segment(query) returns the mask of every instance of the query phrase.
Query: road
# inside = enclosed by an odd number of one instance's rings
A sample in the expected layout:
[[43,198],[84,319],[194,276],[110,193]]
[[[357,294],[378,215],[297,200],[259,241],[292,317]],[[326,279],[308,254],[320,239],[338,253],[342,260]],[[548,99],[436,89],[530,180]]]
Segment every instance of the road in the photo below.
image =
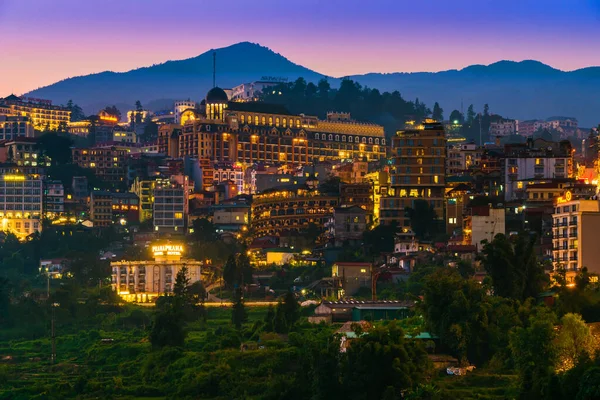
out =
[[[275,306],[278,303],[275,301],[250,301],[248,302],[244,302],[244,305],[248,307],[265,307],[271,305]],[[223,302],[206,302],[203,304],[207,307],[230,307],[234,304],[228,300]],[[135,303],[140,306],[152,307],[156,304],[153,303]]]

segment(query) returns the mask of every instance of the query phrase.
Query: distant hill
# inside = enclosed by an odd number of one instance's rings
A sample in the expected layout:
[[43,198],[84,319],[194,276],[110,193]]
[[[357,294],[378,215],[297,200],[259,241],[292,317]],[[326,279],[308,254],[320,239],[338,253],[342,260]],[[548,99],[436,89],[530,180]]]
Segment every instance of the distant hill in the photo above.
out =
[[[462,101],[465,112],[469,104],[474,104],[476,112],[482,110],[484,103],[489,103],[491,112],[518,119],[546,118],[551,115],[567,115],[577,117],[581,126],[596,126],[600,121],[600,95],[600,67],[591,67],[569,72],[560,71],[537,61],[502,61],[489,65],[473,65],[460,70],[451,70],[433,73],[372,73],[350,77],[364,85],[384,91],[398,90],[404,98],[412,100],[418,98],[432,107],[437,100],[444,110],[446,118],[453,109],[460,109]],[[67,79],[31,92],[27,96],[52,99],[57,104],[64,104],[71,98],[88,113],[92,113],[109,104],[115,104],[123,111],[132,107],[137,99],[152,108],[170,104],[176,99],[201,100],[212,85],[213,55],[211,50],[196,57],[184,60],[173,61],[120,73],[105,72]],[[275,76],[294,80],[300,76],[315,83],[325,75],[291,62],[283,56],[257,44],[244,42],[217,50],[217,84],[221,87],[228,88],[266,76]],[[333,87],[338,86],[338,78],[329,78]]]

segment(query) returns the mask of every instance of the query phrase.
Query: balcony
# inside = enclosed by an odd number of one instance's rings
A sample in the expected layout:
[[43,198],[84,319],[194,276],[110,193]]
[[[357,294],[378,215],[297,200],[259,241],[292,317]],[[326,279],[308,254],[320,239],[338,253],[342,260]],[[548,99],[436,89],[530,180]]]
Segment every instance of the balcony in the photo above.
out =
[[569,257],[569,260],[572,261],[577,261],[578,259],[578,257],[576,256],[573,256]]
[[576,245],[571,245],[570,244],[569,249],[574,250],[575,250],[579,247]]
[[573,220],[569,222],[569,225],[572,226],[577,226],[577,220],[573,221]]

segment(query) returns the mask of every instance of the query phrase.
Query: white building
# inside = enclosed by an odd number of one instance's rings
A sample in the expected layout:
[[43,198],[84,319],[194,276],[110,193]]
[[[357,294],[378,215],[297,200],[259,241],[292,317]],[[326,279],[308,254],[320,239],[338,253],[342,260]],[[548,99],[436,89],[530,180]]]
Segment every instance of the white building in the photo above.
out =
[[257,81],[243,84],[237,86],[232,89],[232,94],[231,96],[232,100],[243,101],[253,101],[257,99],[259,94],[265,89],[281,84],[284,80],[276,81],[266,80]]
[[178,232],[184,235],[188,212],[189,189],[188,176],[179,175],[166,179],[158,179],[153,190],[154,201],[153,210],[153,220],[154,230],[160,233]]
[[0,180],[0,210],[1,230],[16,235],[19,240],[25,240],[27,236],[42,230],[41,218],[43,197],[42,190],[42,179],[38,177],[34,177],[26,175],[12,174],[4,174]]
[[132,131],[120,130],[116,130],[113,132],[113,136],[112,141],[114,142],[131,143],[137,143],[137,137],[136,133]]
[[65,195],[64,191],[64,187],[61,181],[57,180],[50,181],[46,181],[44,189],[44,215],[48,217],[53,218],[58,215],[64,213],[64,199]]
[[492,122],[490,123],[489,134],[492,139],[498,136],[502,137],[505,136],[509,136],[515,134],[518,130],[518,125],[516,120],[503,119],[498,121]]
[[236,187],[238,193],[243,193],[244,185],[244,173],[243,169],[241,165],[231,164],[217,164],[214,168],[213,177],[213,181],[214,185],[228,181],[232,181]]
[[528,139],[526,143],[522,144],[511,144],[505,146],[505,164],[504,168],[505,186],[505,200],[510,201],[518,199],[519,193],[524,192],[526,185],[523,181],[562,178],[569,178],[573,172],[572,147],[569,142],[563,141],[559,143],[555,142],[547,141],[543,139]]
[[201,280],[201,272],[202,262],[194,260],[182,258],[184,247],[180,244],[165,243],[151,246],[149,250],[154,257],[154,261],[119,261],[111,262],[112,276],[112,287],[125,301],[138,302],[148,302],[153,301],[161,295],[172,292],[177,274],[183,267],[187,268],[187,276],[192,284]]
[[197,103],[193,101],[189,100],[184,100],[182,101],[176,101],[174,105],[174,123],[176,124],[180,124],[181,122],[181,114],[185,111],[189,109],[195,109],[197,105]]
[[505,234],[505,210],[503,207],[499,208],[493,208],[490,206],[485,206],[481,207],[472,207],[471,214],[464,217],[463,244],[476,246],[480,252],[482,248],[481,242],[484,240],[491,241],[498,234]]

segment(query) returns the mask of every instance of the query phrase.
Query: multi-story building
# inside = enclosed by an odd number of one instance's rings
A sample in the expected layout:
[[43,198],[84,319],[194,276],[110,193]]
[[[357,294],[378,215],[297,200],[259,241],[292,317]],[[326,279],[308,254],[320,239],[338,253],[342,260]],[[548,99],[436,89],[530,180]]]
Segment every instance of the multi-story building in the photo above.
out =
[[567,271],[567,279],[572,283],[577,274],[583,267],[587,267],[590,273],[600,274],[600,248],[596,239],[600,222],[600,205],[599,200],[575,199],[569,190],[564,195],[556,199],[553,217],[553,261],[555,270],[562,265]]
[[215,164],[213,170],[213,185],[229,181],[231,181],[236,188],[238,193],[244,193],[244,172],[242,166],[238,164],[225,163]]
[[468,143],[464,144],[460,144],[449,147],[447,151],[447,175],[457,175],[468,174],[473,168],[477,168],[481,161],[483,149],[474,143]]
[[136,177],[134,182],[131,187],[130,191],[135,194],[136,194],[139,199],[140,206],[139,209],[139,221],[142,222],[153,219],[154,198],[153,195],[154,189],[156,185],[157,179],[148,179],[142,180]]
[[280,84],[284,81],[280,80],[262,80],[260,81],[256,81],[239,85],[232,88],[232,100],[237,101],[256,101],[261,93],[266,89],[271,88]]
[[522,136],[529,137],[534,136],[532,135],[536,132],[536,128],[535,124],[538,120],[526,120],[522,121],[518,121],[518,134]]
[[73,163],[79,165],[80,167],[92,169],[95,175],[102,180],[115,186],[125,185],[127,178],[127,151],[123,149],[119,149],[113,146],[104,148],[99,147],[85,148],[76,148],[72,149]]
[[364,178],[368,173],[369,166],[367,162],[357,161],[351,162],[345,162],[339,165],[334,165],[332,171],[332,175],[339,177],[341,182],[348,183],[360,183],[364,182]]
[[189,100],[177,101],[174,104],[174,123],[177,124],[181,124],[181,114],[187,110],[194,109],[197,107],[197,103],[188,99]]
[[182,125],[164,125],[159,128],[159,151],[172,157],[182,158],[186,156],[218,162],[239,162],[244,164],[265,163],[285,163],[308,164],[322,160],[353,159],[377,160],[386,157],[386,146],[383,126],[358,123],[349,119],[349,114],[329,113],[327,120],[323,121],[316,118],[302,115],[292,115],[284,107],[255,102],[241,103],[228,101],[227,95],[221,88],[212,88],[207,95],[203,113],[192,110],[185,111],[181,117]]
[[367,229],[369,219],[366,211],[360,207],[355,205],[353,206],[343,206],[334,208],[333,214],[328,222],[328,236],[333,242],[335,246],[350,245],[354,246],[361,245],[363,234]]
[[517,200],[519,193],[524,191],[526,180],[537,180],[561,178],[569,178],[573,176],[573,149],[569,141],[553,142],[539,138],[534,140],[528,139],[526,143],[520,144],[510,144],[505,146],[505,163],[504,167],[505,201]]
[[338,206],[340,201],[337,194],[320,193],[316,188],[316,182],[310,180],[304,185],[295,185],[267,190],[253,196],[251,222],[253,231],[256,237],[273,236],[284,234],[299,234],[308,228],[309,224],[314,224],[323,229],[333,212],[334,208]]
[[41,224],[43,199],[42,180],[39,176],[20,174],[15,174],[3,173],[0,179],[0,213],[1,227],[2,231],[11,233],[17,236],[18,240],[25,240],[28,236],[37,232],[41,232],[42,228]]
[[395,221],[401,226],[409,226],[410,222],[405,213],[405,208],[414,206],[415,200],[424,200],[433,208],[439,220],[444,221],[444,202],[446,155],[446,140],[443,126],[433,120],[425,120],[420,126],[412,126],[408,129],[398,132],[392,141],[392,155],[394,163],[390,170],[391,185],[392,193],[387,197],[381,199],[380,224],[389,224]]
[[137,143],[137,137],[136,133],[132,131],[122,130],[114,130],[113,132],[112,141],[115,142],[133,143]]
[[518,121],[514,120],[506,119],[499,119],[495,121],[490,122],[489,135],[491,139],[498,137],[501,137],[513,135],[517,133],[518,129]]
[[390,191],[390,177],[389,170],[386,166],[384,170],[375,171],[364,176],[364,182],[368,182],[372,185],[373,197],[373,218],[372,222],[375,226],[379,224],[381,203],[382,198],[387,197]]
[[45,100],[33,98],[18,97],[13,94],[3,99],[0,99],[0,109],[7,113],[4,115],[14,115],[28,117],[36,130],[42,131],[48,129],[55,130],[61,127],[66,127],[70,119],[71,111],[67,108],[59,106],[54,106],[50,100]]
[[355,295],[362,288],[371,288],[372,276],[372,266],[370,263],[362,262],[337,262],[332,265],[332,277],[334,282],[334,286],[338,289],[338,298]]
[[16,139],[18,136],[31,138],[34,137],[34,128],[29,117],[22,116],[0,115],[0,140],[11,140]]
[[90,198],[90,216],[94,227],[107,227],[111,225],[113,220],[112,207],[112,193],[107,191],[92,191]]
[[505,211],[504,207],[495,208],[491,206],[471,207],[470,214],[465,216],[463,220],[463,244],[476,246],[478,250],[482,249],[481,241],[486,240],[491,242],[497,234],[505,234]]
[[119,261],[111,262],[112,278],[112,289],[126,301],[137,302],[150,302],[162,295],[172,292],[178,272],[185,267],[190,284],[200,281],[202,262],[195,260],[182,258],[184,248],[182,244],[170,243],[158,243],[151,246],[150,250],[154,261]]
[[88,185],[88,181],[86,176],[74,176],[72,179],[71,189],[73,198],[77,201],[81,201],[86,199],[89,195]]
[[184,234],[187,223],[188,213],[189,187],[187,176],[180,175],[165,179],[157,179],[154,187],[153,194],[154,201],[153,208],[153,225],[156,232],[163,233],[179,233]]
[[112,219],[122,225],[129,224],[137,224],[140,220],[140,209],[139,199],[136,194],[129,192],[123,193],[112,193]]
[[211,210],[213,213],[213,223],[218,230],[223,231],[240,231],[247,230],[249,223],[250,206],[246,204],[219,204],[211,206]]
[[57,180],[48,180],[44,182],[44,216],[48,218],[53,219],[61,215],[65,212],[65,196],[64,187],[61,181]]
[[14,163],[18,166],[27,167],[43,167],[51,165],[51,161],[47,156],[42,159],[42,155],[38,147],[36,139],[31,137],[18,137],[4,142],[2,148],[0,148],[0,162]]

